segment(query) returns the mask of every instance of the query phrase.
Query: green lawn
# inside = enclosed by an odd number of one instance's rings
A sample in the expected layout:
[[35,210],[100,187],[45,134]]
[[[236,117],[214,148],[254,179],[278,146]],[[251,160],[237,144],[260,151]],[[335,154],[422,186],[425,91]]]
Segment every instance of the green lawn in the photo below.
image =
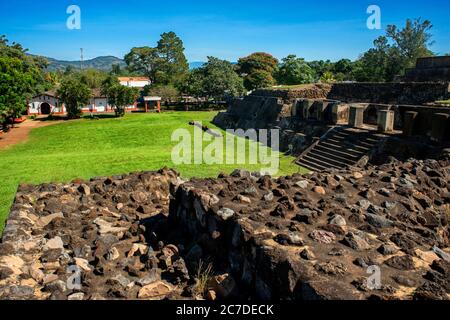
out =
[[450,99],[446,100],[440,101],[436,101],[437,104],[441,104],[450,105]]
[[[83,119],[54,125],[33,130],[28,141],[11,147],[0,152],[0,232],[1,232],[19,183],[68,182],[76,178],[88,178],[96,176],[105,176],[145,170],[156,170],[166,166],[178,170],[184,178],[199,177],[216,177],[219,172],[230,172],[237,167],[258,171],[259,165],[173,165],[171,159],[171,151],[176,142],[171,142],[171,136],[174,129],[183,128],[193,131],[193,127],[187,123],[191,120],[201,121],[210,127],[215,128],[210,122],[217,112],[171,112],[160,114],[131,114],[121,119],[114,118],[98,120]],[[279,176],[305,171],[293,163],[293,158],[281,155]]]

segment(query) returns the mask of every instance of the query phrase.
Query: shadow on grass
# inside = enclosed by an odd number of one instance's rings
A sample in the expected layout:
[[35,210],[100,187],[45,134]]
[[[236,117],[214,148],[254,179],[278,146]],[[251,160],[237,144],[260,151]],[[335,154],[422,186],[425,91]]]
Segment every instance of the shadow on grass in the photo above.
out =
[[107,119],[111,119],[116,118],[118,117],[114,114],[97,114],[89,115],[91,114],[87,114],[81,116],[77,118],[70,118],[64,115],[50,115],[46,117],[41,117],[33,119],[33,121],[49,122],[54,121],[65,121],[81,119],[94,120]]

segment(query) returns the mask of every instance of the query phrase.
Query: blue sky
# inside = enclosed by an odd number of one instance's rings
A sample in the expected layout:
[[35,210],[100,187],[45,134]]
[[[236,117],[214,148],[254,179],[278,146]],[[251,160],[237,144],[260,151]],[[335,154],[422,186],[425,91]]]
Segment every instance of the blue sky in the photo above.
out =
[[[270,1],[266,0],[234,0],[218,1],[192,0],[188,1],[174,0],[159,1],[127,0],[55,0],[51,1],[27,0],[0,0],[0,33],[30,49],[31,53],[69,60],[78,60],[80,48],[84,48],[86,59],[102,55],[111,55],[122,57],[134,46],[155,45],[161,33],[174,30],[184,40],[188,61],[205,61],[207,56],[214,56],[232,61],[256,51],[266,51],[281,59],[291,53],[309,60],[322,59],[358,58],[359,54],[370,48],[374,39],[383,34],[383,30],[370,30],[366,27],[367,7],[373,3],[381,7],[383,29],[388,24],[403,25],[406,19],[419,17],[431,20],[434,26],[433,31],[435,44],[431,49],[439,54],[450,53],[450,25],[449,20],[450,4],[449,0],[371,1],[362,0],[352,1],[339,1],[323,0],[319,1],[287,0]],[[81,9],[82,30],[70,30],[66,28],[67,6],[77,4]]]

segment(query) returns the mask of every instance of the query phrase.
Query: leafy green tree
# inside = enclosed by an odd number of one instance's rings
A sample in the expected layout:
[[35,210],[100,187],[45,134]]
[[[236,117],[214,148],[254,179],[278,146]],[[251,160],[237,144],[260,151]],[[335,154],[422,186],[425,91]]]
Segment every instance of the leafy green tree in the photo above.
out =
[[79,80],[74,77],[70,77],[63,80],[61,87],[57,90],[57,94],[62,102],[64,103],[67,111],[68,117],[71,119],[77,118],[81,115],[82,111],[81,110],[82,106],[88,104],[91,97],[91,91],[87,85],[83,83]]
[[178,89],[171,85],[152,85],[144,88],[144,94],[147,96],[156,96],[161,97],[162,101],[166,102],[170,102],[169,103],[180,99],[180,91],[179,93]]
[[81,82],[85,84],[91,89],[97,89],[101,87],[103,81],[107,78],[108,74],[105,72],[100,70],[92,69],[87,69],[77,72],[76,74],[76,78],[77,76]]
[[374,48],[372,48],[362,55],[360,59],[355,63],[355,67],[353,72],[357,81],[364,81],[387,82],[392,81],[398,76],[404,75],[406,69],[414,66],[418,58],[432,56],[433,54],[428,47],[432,44],[430,31],[432,27],[431,22],[427,20],[423,21],[417,19],[413,21],[408,19],[404,28],[399,30],[396,26],[390,25],[387,27],[386,36],[381,36],[374,41]]
[[157,50],[160,60],[159,70],[160,74],[159,78],[161,83],[168,84],[172,83],[172,84],[187,73],[189,69],[189,65],[184,53],[185,49],[182,40],[173,32],[169,32],[167,33],[163,33],[157,45]]
[[276,82],[274,76],[277,70],[278,64],[278,60],[271,55],[267,53],[257,52],[259,53],[254,53],[249,56],[239,59],[238,64],[238,71],[240,75],[244,78],[244,86],[249,90],[253,90],[266,87],[273,86]]
[[139,89],[130,87],[122,86],[116,76],[108,76],[103,82],[101,88],[102,95],[106,95],[109,104],[115,109],[116,116],[123,117],[125,114],[126,107],[133,104],[138,98],[140,94]]
[[408,19],[404,28],[400,29],[394,25],[388,25],[386,33],[387,37],[393,42],[393,46],[397,52],[403,69],[414,67],[418,58],[424,57],[433,56],[433,52],[428,48],[434,43],[431,41],[432,35],[430,32],[433,26],[429,20],[422,21],[419,19],[412,20]]
[[173,84],[181,78],[187,73],[189,68],[187,60],[184,53],[183,41],[173,32],[169,32],[167,33],[163,33],[156,47],[147,47],[149,46],[132,48],[130,52],[125,57],[125,61],[127,64],[129,71],[132,72],[150,77],[154,83],[167,85],[168,84]]
[[140,47],[138,48],[132,48],[130,52],[124,58],[127,65],[129,71],[133,72],[150,77],[154,82],[155,80],[156,74],[161,63],[158,53],[157,48],[145,47]]
[[204,92],[203,90],[204,76],[204,72],[205,71],[200,68],[196,68],[196,69],[190,71],[183,81],[178,84],[178,89],[182,92],[193,96],[198,98],[202,96]]
[[332,83],[336,82],[336,79],[333,73],[327,71],[321,76],[320,81],[322,83]]
[[212,57],[208,57],[208,62],[201,67],[191,71],[185,82],[185,86],[182,88],[185,93],[198,97],[213,98],[217,100],[227,97],[234,97],[242,95],[245,91],[242,78],[236,73],[233,65],[227,61]]
[[278,83],[284,85],[288,85],[305,84],[314,82],[314,73],[313,71],[303,58],[298,58],[294,55],[290,55],[283,59],[281,64],[277,73],[277,79]]
[[123,75],[124,72],[123,71],[121,68],[120,64],[113,64],[111,69],[110,74],[113,75],[119,76]]
[[322,77],[324,73],[333,71],[333,63],[329,60],[323,61],[325,60],[318,60],[314,61],[308,62],[308,64],[313,71],[314,80],[317,81]]
[[47,60],[41,57],[31,56],[26,54],[27,50],[23,49],[21,45],[16,43],[9,44],[9,42],[3,35],[0,38],[0,116],[2,121],[9,117],[18,117],[26,108],[27,101],[39,93],[48,90],[51,85],[45,78],[44,70],[48,64]]
[[381,36],[374,41],[374,48],[369,50],[355,63],[355,67],[353,73],[357,81],[364,82],[382,82],[391,81],[394,79],[395,75],[401,72],[401,66],[399,63],[395,48],[390,45],[387,38],[383,36]]
[[333,64],[332,72],[334,77],[336,81],[349,81],[354,80],[353,73],[354,67],[354,63],[349,59],[342,59]]

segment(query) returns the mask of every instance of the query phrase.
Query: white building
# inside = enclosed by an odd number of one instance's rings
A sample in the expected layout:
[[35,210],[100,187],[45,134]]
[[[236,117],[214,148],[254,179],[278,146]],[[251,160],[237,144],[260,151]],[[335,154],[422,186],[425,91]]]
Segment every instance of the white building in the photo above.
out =
[[[51,90],[33,98],[28,104],[27,114],[31,115],[66,114],[65,106],[60,101],[55,90]],[[106,97],[102,96],[100,90],[92,90],[92,97],[88,105],[82,107],[82,112],[84,113],[111,112],[115,110],[108,104]],[[119,80],[122,85],[130,87],[134,87],[143,89],[145,86],[151,84],[150,79],[145,77],[118,77]],[[137,100],[134,104],[127,107],[127,111],[139,111]]]
[[28,105],[27,114],[29,115],[52,114],[50,113],[58,114],[62,114],[65,112],[63,104],[61,105],[55,91],[51,90],[33,98]]
[[146,86],[151,84],[151,80],[147,77],[120,77],[118,78],[121,85],[129,87],[141,88],[142,89]]

